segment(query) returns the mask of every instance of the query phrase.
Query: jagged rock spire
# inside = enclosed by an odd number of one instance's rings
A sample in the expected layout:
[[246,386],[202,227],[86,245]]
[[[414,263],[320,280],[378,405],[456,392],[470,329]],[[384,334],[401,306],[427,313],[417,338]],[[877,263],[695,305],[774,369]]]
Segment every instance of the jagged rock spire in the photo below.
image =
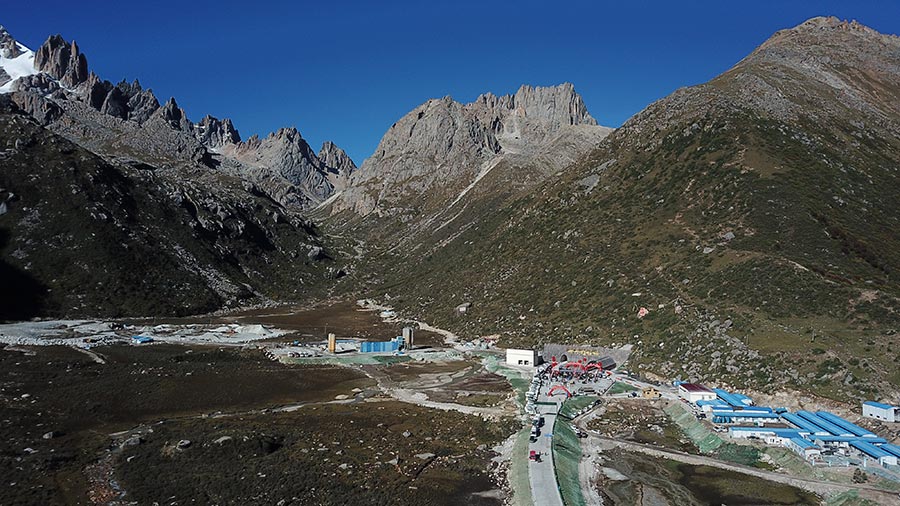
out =
[[58,80],[65,86],[73,88],[86,81],[89,76],[87,58],[81,53],[77,43],[73,40],[70,45],[58,34],[48,38],[35,54],[35,60],[34,65],[37,70],[47,73]]

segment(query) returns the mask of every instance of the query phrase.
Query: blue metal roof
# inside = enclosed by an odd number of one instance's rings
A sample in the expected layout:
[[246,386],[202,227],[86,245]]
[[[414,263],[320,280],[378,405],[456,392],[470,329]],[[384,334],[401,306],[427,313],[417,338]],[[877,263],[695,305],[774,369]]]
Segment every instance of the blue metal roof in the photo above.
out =
[[881,449],[898,457],[900,457],[900,446],[895,445],[891,444],[882,444],[880,447]]
[[779,415],[770,412],[758,411],[734,410],[713,410],[712,412],[713,416],[716,416],[732,418],[772,418],[774,419],[779,417]]
[[885,409],[889,410],[894,408],[894,406],[888,405],[886,404],[873,401],[864,401],[863,404],[876,407],[878,408]]
[[873,433],[861,427],[846,420],[841,417],[825,411],[817,411],[816,415],[848,431],[857,436],[870,437],[874,436]]
[[822,434],[826,434],[829,432],[816,425],[790,412],[785,412],[780,414],[781,417],[790,423],[813,434],[821,433]]
[[763,433],[772,434],[781,437],[786,437],[791,438],[798,437],[802,434],[808,434],[808,432],[802,430],[786,428],[753,427],[735,426],[737,427],[730,427],[728,431],[735,432],[744,432]]
[[874,458],[891,457],[893,455],[870,443],[862,441],[857,440],[849,443],[854,447],[870,456]]
[[794,444],[798,446],[803,449],[813,448],[817,448],[817,445],[803,438],[798,437],[792,438],[789,440]]
[[739,411],[748,412],[774,412],[773,408],[762,406],[755,406],[749,405],[741,408]]
[[696,405],[701,406],[728,406],[728,404],[720,399],[714,399],[710,400],[700,400],[696,401]]
[[831,434],[838,436],[854,436],[854,434],[841,427],[838,426],[808,411],[798,411],[797,415],[821,427]]
[[888,441],[883,438],[877,437],[873,438],[869,437],[863,438],[856,436],[837,436],[815,435],[810,437],[811,439],[824,442],[845,442],[849,443],[858,442],[863,442],[872,444],[877,443],[885,443]]
[[733,395],[740,399],[745,405],[753,405],[753,401],[750,397],[743,394],[738,393],[734,393]]
[[713,391],[720,398],[732,406],[738,407],[742,407],[746,406],[739,397],[724,390],[718,388],[714,388]]

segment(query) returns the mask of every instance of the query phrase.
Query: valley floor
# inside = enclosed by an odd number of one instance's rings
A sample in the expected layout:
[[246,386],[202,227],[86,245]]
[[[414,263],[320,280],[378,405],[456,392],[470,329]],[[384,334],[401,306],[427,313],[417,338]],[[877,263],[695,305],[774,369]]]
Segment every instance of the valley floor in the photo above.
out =
[[[818,504],[841,505],[892,504],[900,487],[873,476],[867,484],[851,484],[846,471],[824,474],[793,461],[791,466],[764,456],[750,467],[700,452],[673,415],[681,404],[672,388],[657,384],[662,400],[635,398],[649,384],[615,372],[585,383],[565,380],[570,389],[587,388],[594,393],[569,399],[548,392],[559,381],[533,380],[534,368],[504,366],[502,353],[481,341],[469,342],[450,332],[417,321],[416,346],[402,354],[326,353],[324,337],[335,332],[343,343],[392,339],[408,321],[368,300],[311,308],[277,307],[219,316],[161,320],[28,322],[0,326],[0,416],[3,434],[0,468],[10,485],[0,488],[0,504],[94,504],[151,503],[165,498],[173,502],[307,504],[458,504],[499,505],[506,501],[519,506],[558,504]],[[535,441],[527,442],[526,390],[546,420]],[[135,334],[154,341],[135,345]]]

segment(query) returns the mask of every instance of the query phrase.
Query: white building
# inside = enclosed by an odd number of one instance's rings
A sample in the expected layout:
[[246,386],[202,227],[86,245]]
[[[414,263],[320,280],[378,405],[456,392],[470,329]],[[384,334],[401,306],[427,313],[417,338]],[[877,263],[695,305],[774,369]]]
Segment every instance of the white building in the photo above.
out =
[[535,367],[538,363],[538,353],[536,350],[528,349],[506,349],[506,363],[509,365],[513,365]]
[[678,393],[680,397],[691,403],[695,403],[701,400],[712,400],[717,398],[717,394],[710,389],[703,385],[690,383],[683,383],[678,385]]
[[863,416],[889,422],[896,422],[898,415],[898,408],[890,405],[872,401],[865,401],[862,406]]

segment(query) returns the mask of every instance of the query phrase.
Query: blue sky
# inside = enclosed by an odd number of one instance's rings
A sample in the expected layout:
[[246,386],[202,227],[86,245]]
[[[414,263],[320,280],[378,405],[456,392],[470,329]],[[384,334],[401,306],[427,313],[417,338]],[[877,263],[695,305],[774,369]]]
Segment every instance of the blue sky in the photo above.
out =
[[95,73],[111,81],[138,79],[163,101],[173,95],[194,122],[206,114],[233,119],[243,138],[265,134],[282,126],[296,126],[315,149],[326,139],[343,146],[358,163],[371,154],[388,126],[426,99],[449,95],[465,103],[483,92],[512,93],[522,84],[548,85],[572,81],[594,117],[603,125],[617,126],[651,102],[681,87],[706,81],[733,65],[779,29],[790,27],[819,14],[857,20],[882,32],[900,34],[900,2],[855,0],[850,2],[760,1],[584,1],[562,2],[534,1],[503,2],[458,0],[451,2],[334,1],[324,2],[266,2],[192,1],[120,2],[42,0],[38,2],[8,2],[0,12],[0,21],[14,37],[34,49],[54,32],[78,41]]

